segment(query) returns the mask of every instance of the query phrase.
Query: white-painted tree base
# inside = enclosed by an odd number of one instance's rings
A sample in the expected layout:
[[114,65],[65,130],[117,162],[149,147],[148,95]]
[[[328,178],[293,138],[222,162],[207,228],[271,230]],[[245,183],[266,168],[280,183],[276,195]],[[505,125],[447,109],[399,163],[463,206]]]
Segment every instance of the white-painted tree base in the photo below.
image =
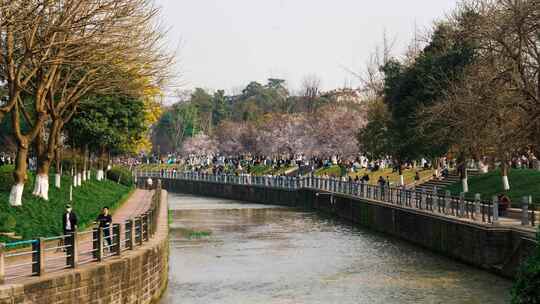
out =
[[82,182],[85,182],[87,179],[87,171],[85,170],[83,170],[82,175]]
[[22,183],[20,184],[16,184],[12,186],[9,198],[9,204],[12,206],[22,206],[22,196],[24,188],[24,184]]
[[404,180],[404,176],[402,175],[400,175],[400,186],[404,186],[405,185]]
[[87,173],[87,180],[90,181],[91,179],[91,170],[88,170]]
[[101,169],[97,171],[96,178],[99,182],[100,181],[104,179],[104,171]]
[[479,169],[480,173],[484,174],[487,173],[488,173],[489,166],[486,164],[485,164],[481,161],[479,161],[478,164]]
[[81,173],[77,173],[77,186],[81,186],[82,184],[82,178]]
[[77,187],[78,185],[78,181],[76,173],[74,176],[73,174],[73,184],[72,182],[73,187]]
[[508,178],[508,176],[502,176],[503,188],[505,191],[510,190],[510,186]]
[[33,195],[41,198],[47,201],[48,201],[49,180],[49,179],[48,175],[39,174],[36,178],[35,186],[33,191]]
[[465,178],[463,179],[462,180],[462,189],[464,193],[468,193],[469,191],[468,184],[468,180],[469,179]]
[[55,174],[55,187],[59,189],[61,188],[61,175],[59,174]]

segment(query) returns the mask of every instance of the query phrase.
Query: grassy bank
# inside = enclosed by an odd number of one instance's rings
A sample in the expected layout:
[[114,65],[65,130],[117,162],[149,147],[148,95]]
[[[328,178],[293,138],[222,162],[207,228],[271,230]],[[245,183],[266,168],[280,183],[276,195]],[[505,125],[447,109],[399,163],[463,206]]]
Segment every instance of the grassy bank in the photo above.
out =
[[142,171],[158,171],[162,169],[167,170],[171,170],[176,169],[180,171],[184,170],[185,165],[177,164],[142,164],[138,166],[137,165],[136,169]]
[[[28,181],[25,186],[23,197],[23,206],[19,207],[13,207],[8,204],[9,195],[9,191],[5,190],[0,190],[0,215],[10,214],[16,221],[13,231],[24,239],[28,239],[58,235],[62,234],[62,215],[65,209],[65,205],[69,203],[69,189],[70,179],[67,175],[62,178],[62,188],[57,190],[54,186],[54,177],[50,177],[49,202],[35,197],[31,194],[34,183],[34,176],[30,175]],[[79,219],[79,229],[83,229],[94,221],[103,206],[108,206],[114,209],[121,205],[128,197],[133,188],[128,186],[122,185],[108,180],[102,181],[91,180],[83,183],[82,187],[74,188],[72,206]],[[0,241],[7,241],[4,236]]]
[[271,166],[261,165],[255,165],[250,167],[250,174],[257,176],[271,174],[272,170],[273,170]]
[[278,175],[285,174],[290,170],[296,167],[294,166],[283,166],[279,168],[274,168],[273,166],[261,165],[255,165],[250,168],[249,173],[255,176],[270,175]]
[[338,177],[342,176],[342,169],[337,165],[331,165],[333,166],[323,167],[319,168],[315,170],[314,174],[317,176],[322,176],[326,174],[326,175],[334,177]]
[[[529,169],[516,169],[514,170],[510,170],[508,177],[510,185],[510,191],[503,191],[502,179],[499,171],[493,171],[482,175],[469,177],[468,181],[469,189],[468,198],[474,198],[474,193],[480,193],[483,198],[489,198],[500,193],[505,193],[510,199],[513,205],[517,207],[521,205],[522,196],[533,195],[533,202],[540,203],[540,171]],[[454,194],[458,194],[462,192],[462,186],[460,182],[456,182],[444,190],[449,190]]]
[[[362,169],[355,172],[350,172],[347,174],[353,178],[357,176],[361,177],[367,173],[370,179],[369,182],[371,184],[376,184],[380,176],[386,179],[388,177],[391,183],[395,185],[399,184],[399,176],[398,172],[392,172],[392,168],[386,168],[376,171],[372,172],[366,169]],[[403,169],[404,180],[405,184],[412,184],[414,181],[415,172],[418,170],[421,180],[423,180],[433,175],[433,170],[413,169]],[[320,176],[326,174],[330,176],[339,177],[342,172],[340,167],[336,165],[320,168],[316,170],[315,175]]]
[[[398,172],[392,172],[392,168],[387,168],[373,172],[363,169],[356,173],[352,174],[353,178],[357,174],[361,178],[366,172],[370,178],[370,184],[376,184],[379,177],[382,176],[386,179],[388,177],[392,185],[399,185],[400,180]],[[421,181],[426,179],[432,176],[434,172],[433,170],[429,169],[426,170],[418,168],[418,169],[403,169],[404,183],[407,185],[414,184],[414,178],[415,174],[418,170],[420,177]]]

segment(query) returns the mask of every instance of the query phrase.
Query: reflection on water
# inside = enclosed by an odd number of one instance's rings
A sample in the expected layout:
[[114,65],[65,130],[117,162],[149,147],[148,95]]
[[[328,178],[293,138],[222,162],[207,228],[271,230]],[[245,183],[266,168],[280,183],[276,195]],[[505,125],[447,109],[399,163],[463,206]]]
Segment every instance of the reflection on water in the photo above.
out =
[[198,303],[242,304],[247,303],[477,303],[505,303],[509,301],[508,292],[511,283],[504,279],[436,255],[403,242],[312,213],[307,213],[289,209],[241,203],[216,199],[170,194],[169,198],[174,220],[171,226],[170,282],[167,292],[162,300],[161,304]]

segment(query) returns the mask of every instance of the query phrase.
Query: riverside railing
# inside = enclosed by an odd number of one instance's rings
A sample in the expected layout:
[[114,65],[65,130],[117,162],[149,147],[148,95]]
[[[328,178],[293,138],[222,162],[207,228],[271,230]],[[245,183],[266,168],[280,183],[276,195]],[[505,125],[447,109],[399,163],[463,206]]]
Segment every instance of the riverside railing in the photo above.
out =
[[96,228],[72,234],[7,243],[0,243],[0,284],[25,277],[38,276],[91,263],[100,262],[107,259],[120,256],[127,250],[133,250],[147,242],[153,237],[157,230],[157,225],[161,201],[161,185],[159,182],[152,197],[151,204],[147,211],[135,217],[121,223],[113,223],[110,228]]
[[[470,221],[491,224],[499,222],[499,209],[498,198],[495,196],[488,200],[481,198],[481,194],[476,194],[474,200],[468,199],[463,192],[458,196],[452,196],[449,190],[444,192],[410,189],[395,187],[370,185],[366,183],[339,180],[334,178],[324,178],[312,176],[270,176],[232,175],[222,174],[218,175],[195,172],[180,172],[172,170],[165,170],[161,171],[135,171],[134,176],[139,179],[144,178],[157,179],[162,178],[245,185],[279,188],[294,190],[302,188],[307,188],[339,194],[343,194],[355,197],[387,203],[394,205],[418,210],[423,212],[465,219]],[[521,220],[521,224],[525,226],[535,226],[535,209],[530,197],[523,197]]]

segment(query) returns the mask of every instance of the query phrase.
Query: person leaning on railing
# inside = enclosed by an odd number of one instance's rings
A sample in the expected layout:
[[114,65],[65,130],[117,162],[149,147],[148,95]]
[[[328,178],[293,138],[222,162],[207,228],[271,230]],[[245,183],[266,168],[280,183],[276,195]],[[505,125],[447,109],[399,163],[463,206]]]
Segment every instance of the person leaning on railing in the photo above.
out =
[[379,191],[380,189],[380,194],[381,198],[383,197],[386,184],[387,184],[387,182],[384,178],[383,176],[380,176],[377,182],[378,183],[380,188]]
[[508,209],[511,205],[511,202],[508,196],[502,193],[501,193],[497,195],[498,199],[498,207],[499,215],[502,216],[507,216]]

